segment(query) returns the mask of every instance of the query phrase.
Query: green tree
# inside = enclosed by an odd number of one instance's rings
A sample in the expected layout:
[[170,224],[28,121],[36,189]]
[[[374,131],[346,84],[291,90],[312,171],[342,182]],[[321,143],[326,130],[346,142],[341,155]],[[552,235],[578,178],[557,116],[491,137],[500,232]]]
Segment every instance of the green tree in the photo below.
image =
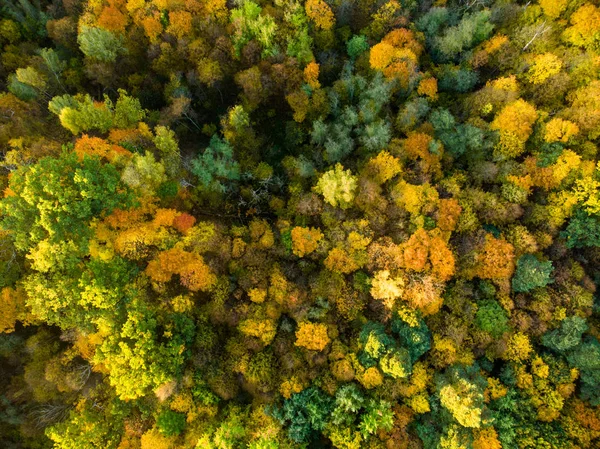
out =
[[9,230],[14,237],[15,245],[19,250],[27,251],[45,239],[51,244],[71,241],[84,250],[91,232],[88,226],[90,220],[108,214],[115,208],[125,209],[133,204],[133,195],[120,183],[120,176],[115,167],[109,164],[102,164],[98,159],[86,157],[80,161],[74,153],[65,154],[58,158],[43,158],[37,164],[20,167],[10,179],[10,188],[13,193],[0,201],[0,210],[2,214],[0,225],[3,229]]
[[184,362],[189,354],[189,347],[193,341],[195,326],[193,322],[188,316],[181,314],[173,314],[166,316],[159,316],[142,298],[137,298],[127,305],[127,318],[122,327],[106,338],[95,354],[94,361],[105,365],[109,372],[109,382],[115,389],[118,396],[124,400],[136,399],[145,395],[181,374]]
[[223,193],[231,188],[231,182],[240,180],[240,170],[238,162],[234,158],[234,152],[232,146],[226,141],[221,139],[215,134],[211,139],[209,147],[200,155],[192,161],[192,173],[197,176],[202,187],[206,190]]
[[475,318],[475,323],[477,327],[487,332],[495,338],[499,338],[504,333],[510,330],[508,324],[509,320],[506,312],[496,300],[490,299],[479,302]]
[[85,55],[103,62],[114,62],[120,54],[128,53],[123,44],[123,39],[117,36],[111,32],[105,29],[97,27],[90,27],[85,25],[82,26],[77,38],[78,43],[81,50]]
[[96,103],[89,94],[76,96],[64,95],[55,97],[50,101],[48,106],[49,110],[58,116],[62,126],[74,134],[78,134],[83,131],[96,130],[106,134],[111,128],[129,128],[134,126],[144,119],[146,113],[141,107],[139,100],[127,95],[126,91],[119,89],[119,96],[115,105],[105,94],[103,103]]
[[565,230],[561,233],[561,237],[565,238],[567,246],[570,248],[600,247],[600,219],[595,215],[589,215],[583,210],[578,208],[570,220]]
[[289,399],[285,400],[282,409],[276,412],[276,416],[284,423],[289,422],[288,429],[288,435],[291,440],[297,443],[306,443],[317,437],[318,432],[322,431],[330,418],[330,415],[333,409],[333,399],[318,388],[313,386],[306,389],[300,393],[294,394]]
[[516,270],[512,280],[512,289],[516,292],[528,292],[539,287],[544,287],[553,281],[551,274],[553,270],[552,261],[541,262],[533,255],[527,254],[520,257],[517,263]]
[[185,428],[186,422],[186,418],[185,414],[175,412],[171,410],[166,409],[161,412],[156,419],[156,423],[157,427],[161,433],[167,436],[180,435]]
[[542,338],[542,343],[547,347],[559,352],[565,353],[579,345],[581,342],[582,335],[588,330],[588,326],[583,318],[576,316],[568,317],[561,321],[560,327],[545,334]]
[[67,419],[46,429],[45,433],[57,449],[97,449],[101,448],[114,449],[119,445],[123,431],[122,421],[124,417],[125,406],[117,400],[101,402],[93,399],[83,400],[76,410],[71,410]]
[[351,39],[347,41],[347,51],[348,55],[351,59],[355,59],[363,53],[369,49],[369,44],[368,44],[366,36],[362,35],[354,35]]

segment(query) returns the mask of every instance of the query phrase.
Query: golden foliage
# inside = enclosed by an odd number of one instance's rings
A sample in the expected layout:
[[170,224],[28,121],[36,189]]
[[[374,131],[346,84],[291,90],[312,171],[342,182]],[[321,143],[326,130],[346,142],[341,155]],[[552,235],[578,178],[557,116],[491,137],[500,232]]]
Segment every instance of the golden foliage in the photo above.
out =
[[0,333],[12,333],[15,329],[15,325],[17,321],[21,321],[25,325],[29,324],[31,317],[27,310],[26,303],[26,293],[24,289],[20,288],[15,289],[8,287],[2,289],[0,296]]
[[318,80],[319,74],[319,66],[316,62],[312,61],[305,67],[304,72],[304,78],[307,84],[313,89],[317,89],[321,86]]
[[192,32],[192,16],[190,12],[184,11],[169,11],[169,25],[166,31],[171,34],[180,39],[187,37],[189,37]]
[[521,99],[506,105],[497,115],[490,125],[490,129],[499,131],[500,135],[500,141],[496,150],[498,154],[507,157],[514,157],[520,155],[524,150],[525,144],[532,132],[532,127],[538,116],[535,107]]
[[430,99],[434,101],[437,99],[438,85],[437,80],[432,77],[428,77],[430,78],[425,78],[421,80],[419,84],[416,92],[420,95],[426,96]]
[[325,267],[330,270],[336,272],[343,274],[348,274],[360,268],[359,264],[355,260],[348,252],[343,249],[337,247],[330,250],[327,257],[324,262]]
[[367,389],[371,389],[380,386],[383,382],[383,376],[377,367],[371,367],[360,373],[357,377],[358,381]]
[[485,236],[485,242],[481,250],[476,256],[476,265],[471,276],[476,276],[482,279],[489,279],[493,280],[510,278],[514,272],[515,267],[514,254],[514,246],[503,239],[498,239],[488,234]]
[[550,77],[559,73],[562,67],[562,60],[552,53],[544,53],[534,57],[528,72],[528,78],[531,83],[536,84],[540,84],[547,80]]
[[305,8],[307,16],[312,20],[319,29],[326,30],[330,30],[333,26],[335,22],[335,17],[331,9],[327,3],[323,0],[307,0],[305,4]]
[[174,248],[159,253],[158,257],[151,261],[146,268],[146,274],[153,280],[159,282],[169,282],[174,274],[180,275],[181,283],[191,291],[206,291],[216,283],[216,277],[204,262],[201,256],[187,252],[178,248]]
[[311,350],[318,351],[322,351],[331,341],[327,332],[327,326],[321,323],[300,322],[296,334],[296,340],[295,345],[301,347]]
[[292,250],[295,255],[299,257],[304,257],[304,255],[309,254],[317,249],[319,241],[323,238],[323,233],[317,228],[294,227],[291,232],[292,244]]
[[369,61],[371,68],[382,71],[388,79],[397,78],[400,82],[401,86],[407,87],[409,82],[409,78],[417,72],[417,68],[418,58],[422,51],[422,45],[416,41],[413,31],[403,28],[399,28],[392,31],[385,36],[382,41],[371,48]]
[[573,122],[559,118],[555,118],[546,123],[544,139],[547,142],[558,142],[567,143],[571,137],[576,136],[579,132],[579,127]]

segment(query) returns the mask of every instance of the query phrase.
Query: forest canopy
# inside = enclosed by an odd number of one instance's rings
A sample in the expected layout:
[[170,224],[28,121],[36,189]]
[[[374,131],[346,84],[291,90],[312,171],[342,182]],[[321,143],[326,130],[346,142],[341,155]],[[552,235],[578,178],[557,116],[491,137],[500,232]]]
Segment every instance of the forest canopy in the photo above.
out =
[[0,9],[0,448],[15,449],[584,449],[600,447],[600,119],[600,0],[1,0]]

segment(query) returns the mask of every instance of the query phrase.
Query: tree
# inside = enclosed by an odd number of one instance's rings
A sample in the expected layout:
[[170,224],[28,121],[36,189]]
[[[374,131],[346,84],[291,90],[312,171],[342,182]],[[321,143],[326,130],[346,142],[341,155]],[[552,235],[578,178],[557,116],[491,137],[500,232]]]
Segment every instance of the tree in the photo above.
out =
[[551,261],[541,262],[533,255],[527,254],[522,256],[517,262],[515,274],[512,279],[512,287],[514,292],[528,292],[536,288],[543,287],[552,282],[551,275],[553,268]]
[[528,72],[528,79],[533,84],[540,84],[547,80],[550,77],[559,73],[562,66],[562,61],[555,55],[551,53],[545,53],[540,55],[535,56]]
[[121,38],[116,36],[110,31],[102,28],[85,26],[81,27],[77,40],[81,50],[85,55],[103,62],[115,62],[118,56],[128,52],[124,46]]
[[316,250],[320,241],[323,237],[323,233],[317,228],[310,228],[296,227],[291,230],[292,248],[293,253],[299,257],[305,257],[303,256]]
[[506,158],[518,156],[525,150],[525,144],[532,132],[532,127],[538,116],[534,106],[520,99],[504,107],[494,119],[490,125],[490,129],[499,131],[500,135],[500,141],[497,148],[496,155]]
[[368,44],[366,36],[362,35],[354,35],[347,43],[347,51],[348,55],[351,59],[355,59],[363,53],[369,49],[369,44]]
[[118,396],[123,400],[132,400],[145,395],[181,374],[184,362],[189,354],[188,347],[193,341],[195,326],[189,317],[179,314],[174,314],[163,317],[158,316],[142,298],[135,298],[127,307],[127,317],[122,327],[107,337],[98,348],[94,357],[94,363],[104,365],[109,373],[109,382],[115,389]]
[[296,340],[295,345],[311,350],[318,351],[322,351],[331,341],[328,335],[326,326],[320,323],[316,324],[307,322],[300,323],[296,332]]
[[119,172],[110,164],[104,165],[97,159],[85,157],[81,162],[74,153],[63,155],[59,158],[43,158],[37,164],[23,167],[16,171],[10,181],[10,187],[13,194],[0,201],[0,209],[3,214],[1,226],[12,231],[15,241],[15,246],[20,250],[28,250],[47,238],[52,244],[72,240],[84,249],[91,234],[88,225],[91,219],[107,214],[116,208],[127,208],[133,204],[133,195],[121,186]]
[[313,189],[324,196],[325,201],[334,207],[339,207],[342,209],[346,209],[351,206],[354,199],[355,192],[357,185],[357,179],[350,170],[344,170],[342,165],[338,163],[333,170],[329,170],[321,176],[317,184]]
[[592,4],[586,3],[578,8],[571,16],[569,20],[571,26],[566,29],[563,34],[563,38],[568,42],[576,46],[581,46],[592,50],[598,48],[600,28],[600,9]]
[[579,128],[576,123],[558,118],[554,118],[547,123],[544,138],[545,141],[551,143],[555,142],[568,143],[570,139],[579,133]]
[[88,95],[80,95],[73,97],[69,95],[58,96],[53,98],[48,105],[49,110],[59,116],[61,125],[74,134],[78,134],[83,131],[96,130],[105,133],[114,127],[123,129],[133,127],[143,120],[146,113],[141,107],[139,100],[130,96],[123,90],[119,88],[119,96],[115,105],[105,94],[104,102],[96,102]]
[[234,26],[233,44],[237,57],[240,57],[242,48],[250,41],[254,39],[263,47],[263,56],[269,56],[276,53],[276,49],[274,40],[277,29],[277,24],[271,15],[261,14],[262,9],[259,5],[250,0],[243,0],[238,8],[231,10],[231,21]]
[[588,326],[583,318],[576,316],[568,317],[561,321],[560,327],[545,334],[542,338],[542,342],[545,346],[550,348],[555,351],[565,353],[573,349],[580,344],[583,334],[588,330]]
[[495,26],[490,22],[491,13],[488,9],[478,12],[464,15],[460,23],[454,27],[448,28],[442,36],[436,38],[435,43],[435,48],[441,55],[444,60],[454,59],[462,52],[469,49],[488,38]]
[[323,30],[330,30],[333,26],[335,22],[335,17],[328,4],[323,0],[308,0],[305,4],[306,13],[309,18],[314,22],[317,27]]
[[99,448],[116,449],[119,444],[123,430],[121,421],[124,417],[117,401],[110,401],[102,408],[94,407],[95,400],[82,400],[75,409],[69,412],[68,419],[47,428],[45,433],[53,442],[55,447],[61,449],[95,449]]
[[123,182],[133,190],[140,192],[141,195],[152,196],[167,179],[165,172],[165,167],[160,162],[156,161],[152,153],[147,150],[144,155],[134,154],[132,159],[126,166],[122,173],[121,178]]
[[475,324],[481,329],[491,334],[494,338],[498,338],[502,336],[502,334],[510,330],[508,323],[508,316],[506,312],[496,300],[483,300],[478,306],[475,320]]
[[162,411],[158,416],[156,420],[156,424],[159,431],[164,435],[169,436],[178,435],[182,433],[185,428],[186,418],[185,414],[172,411],[167,409]]
[[462,367],[460,366],[453,366],[448,369],[438,381],[438,389],[441,405],[449,411],[453,417],[460,425],[470,428],[480,428],[482,421],[482,415],[484,407],[483,390],[488,382],[479,374],[477,366]]
[[234,160],[234,155],[232,146],[226,141],[220,139],[216,134],[211,139],[209,147],[200,155],[192,161],[192,173],[197,176],[202,187],[208,190],[223,193],[231,188],[231,183],[240,179],[240,170],[238,162]]
[[276,416],[283,422],[289,422],[288,431],[288,435],[291,440],[297,443],[305,443],[313,440],[316,436],[316,432],[322,431],[330,417],[331,412],[333,408],[333,399],[327,395],[320,389],[316,387],[311,387],[299,393],[292,395],[290,399],[284,401],[282,409],[276,411]]

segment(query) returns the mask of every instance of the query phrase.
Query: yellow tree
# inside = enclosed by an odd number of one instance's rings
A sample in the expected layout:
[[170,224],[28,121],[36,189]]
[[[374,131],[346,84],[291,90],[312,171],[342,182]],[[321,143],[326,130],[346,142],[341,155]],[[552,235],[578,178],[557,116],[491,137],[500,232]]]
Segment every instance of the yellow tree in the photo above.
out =
[[327,3],[323,0],[307,0],[305,4],[305,8],[307,16],[312,20],[319,29],[326,30],[330,30],[333,26],[335,22],[335,17],[331,9]]
[[500,137],[500,141],[495,151],[495,155],[505,158],[510,158],[518,156],[525,150],[525,144],[532,132],[532,127],[538,116],[535,107],[521,99],[519,99],[505,106],[497,115],[490,125],[490,129],[499,131]]

